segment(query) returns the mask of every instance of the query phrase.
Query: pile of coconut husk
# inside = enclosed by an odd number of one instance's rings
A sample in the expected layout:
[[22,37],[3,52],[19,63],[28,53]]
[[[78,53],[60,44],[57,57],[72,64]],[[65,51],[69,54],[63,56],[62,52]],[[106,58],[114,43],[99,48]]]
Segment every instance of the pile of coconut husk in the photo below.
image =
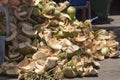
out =
[[10,19],[11,35],[7,38],[6,39],[6,43],[7,51],[5,57],[5,62],[0,67],[0,73],[10,75],[18,75],[18,79],[33,80],[47,80],[45,79],[54,80],[61,80],[65,77],[72,78],[78,76],[94,76],[98,75],[98,73],[97,69],[99,69],[100,65],[97,60],[103,60],[106,58],[117,57],[120,55],[118,50],[119,44],[116,40],[115,41],[116,36],[114,32],[105,30],[106,29],[101,29],[94,31],[93,30],[90,19],[83,22],[82,21],[78,21],[75,16],[76,10],[73,6],[69,6],[69,2],[65,1],[64,3],[60,3],[58,4],[51,0],[11,0],[11,2],[10,2],[6,0],[2,0],[7,2],[2,4],[3,5],[9,8],[10,14]]
[[6,29],[5,24],[5,20],[4,15],[0,13],[0,36],[1,36],[6,34],[6,30],[5,27]]

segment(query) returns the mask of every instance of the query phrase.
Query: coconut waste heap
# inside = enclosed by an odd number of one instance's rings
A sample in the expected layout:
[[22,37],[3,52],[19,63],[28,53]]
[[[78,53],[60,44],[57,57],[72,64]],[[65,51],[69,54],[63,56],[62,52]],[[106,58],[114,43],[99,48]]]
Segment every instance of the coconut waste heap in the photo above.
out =
[[[96,61],[105,59],[107,57],[118,57],[119,53],[118,49],[119,43],[114,39],[116,38],[115,34],[111,31],[107,31],[103,29],[100,29],[96,31],[93,31],[92,27],[91,22],[90,20],[86,20],[85,22],[78,21],[75,16],[76,11],[74,7],[69,6],[69,2],[65,1],[67,2],[57,4],[53,1],[45,0],[2,0],[4,1],[0,4],[5,6],[9,9],[10,15],[10,19],[11,33],[10,37],[6,38],[6,52],[5,59],[4,63],[0,66],[0,73],[2,74],[13,75],[18,75],[18,79],[33,80],[61,80],[65,77],[74,78],[72,77],[81,76],[94,76],[98,74],[97,68],[98,70],[100,66],[100,64]],[[1,34],[5,33],[6,32],[1,32]],[[3,24],[1,23],[0,23],[1,26]]]

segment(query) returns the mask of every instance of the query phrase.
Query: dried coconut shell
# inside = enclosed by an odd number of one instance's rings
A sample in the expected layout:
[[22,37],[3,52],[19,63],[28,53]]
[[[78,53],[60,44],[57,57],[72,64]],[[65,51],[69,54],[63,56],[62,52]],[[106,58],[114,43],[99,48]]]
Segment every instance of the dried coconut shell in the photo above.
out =
[[6,70],[5,73],[6,75],[11,76],[17,76],[19,72],[18,72],[17,68],[10,68]]
[[14,37],[16,37],[18,32],[15,30],[14,30],[10,36],[6,38],[6,41],[10,41],[14,39],[16,38]]
[[24,43],[20,43],[18,49],[20,53],[24,54],[28,54],[36,52],[37,48],[33,46],[28,42],[22,42]]
[[0,75],[3,71],[1,67],[0,66]]
[[[9,49],[8,54],[6,57],[8,61],[21,61],[22,60],[24,56],[23,55],[19,53],[14,51],[15,50],[11,50],[11,52]],[[7,58],[7,56],[8,56],[8,57]]]
[[74,56],[76,55],[80,55],[81,53],[81,49],[78,47],[80,46],[74,45],[73,46],[67,47],[66,52],[67,54],[67,58],[70,59]]
[[54,75],[57,79],[62,79],[64,75],[63,74],[62,70],[58,65],[56,68],[55,66]]
[[98,74],[98,71],[91,66],[87,68],[86,68],[85,72],[83,72],[82,76],[91,76],[89,75],[94,76]]
[[35,53],[34,54],[32,57],[33,60],[37,60],[43,58],[43,59],[48,57],[51,56],[52,53],[50,48],[46,47],[42,48]]
[[65,68],[63,67],[68,61],[69,60],[65,59],[63,60],[62,61],[58,63],[58,65],[61,69]]
[[78,56],[76,55],[72,57],[73,66],[74,64],[76,66],[81,60],[82,59]]
[[23,66],[27,66],[31,61],[29,58],[25,57],[22,61],[17,64],[17,66],[18,68]]
[[59,40],[52,38],[54,39],[50,39],[47,44],[49,45],[47,46],[49,46],[53,49],[58,50],[62,49],[62,44],[61,46],[60,41],[57,41]]
[[52,36],[51,30],[47,29],[46,29],[42,32],[41,32],[38,34],[40,38],[46,40],[44,41],[48,42]]
[[43,16],[49,19],[51,19],[56,18],[54,16],[50,15],[43,14]]
[[20,67],[19,66],[19,70],[23,70],[21,71],[26,72],[33,71],[33,70],[35,67],[35,61],[30,62],[28,65]]
[[63,72],[65,77],[72,78],[76,76],[77,76],[77,72],[75,72],[72,68],[67,66],[68,67],[64,67]]
[[16,38],[17,41],[15,41],[19,43],[26,42],[32,43],[32,40],[28,37],[22,34],[19,34]]
[[74,38],[76,42],[82,42],[88,39],[86,36],[79,36],[78,34],[78,36]]
[[50,69],[55,67],[57,64],[58,58],[56,57],[48,57],[44,65],[46,71]]
[[40,65],[44,65],[44,64],[46,60],[47,59],[39,59],[35,62]]
[[91,62],[93,63],[93,67],[96,68],[100,68],[100,66],[99,62],[95,61]]
[[66,38],[62,39],[60,41],[62,45],[62,47],[72,46],[73,45],[71,41]]
[[15,69],[17,64],[16,62],[10,62],[12,63],[6,62],[5,63],[1,65],[1,67],[4,71],[5,72],[10,69]]
[[39,63],[36,62],[35,67],[35,73],[39,74],[43,74],[45,71],[45,67],[44,66],[39,64]]
[[6,70],[5,74],[6,72],[6,75],[12,76],[14,76],[18,75],[19,72],[18,72],[17,68],[12,68],[14,69],[10,69]]
[[101,35],[105,35],[109,33],[104,29],[100,29],[96,31],[95,34],[96,36]]
[[93,51],[99,50],[106,46],[107,42],[106,40],[94,40],[92,44],[91,49]]
[[119,57],[120,53],[119,51],[110,51],[109,53],[104,56],[112,58]]
[[76,66],[75,67],[77,71],[79,74],[80,76],[81,74],[80,73],[84,72],[83,71],[83,65],[85,65],[81,62],[77,62]]
[[57,8],[59,11],[63,11],[64,10],[69,6],[69,2],[67,1],[63,2],[65,3],[59,3],[60,6]]
[[11,31],[12,32],[17,29],[17,27],[14,23],[10,23],[10,24],[11,29],[10,27]]
[[[34,55],[30,58],[25,58],[18,66],[19,70],[20,76],[23,76],[25,80],[28,73],[32,71],[38,74],[47,75],[45,74],[50,72],[48,71],[55,70],[53,73],[57,79],[61,79],[63,75],[63,71],[66,78],[67,77],[74,77],[78,75],[80,76],[97,75],[96,67],[100,66],[98,62],[94,61],[97,60],[95,59],[102,60],[106,57],[112,57],[119,56],[117,52],[118,45],[119,45],[117,41],[115,41],[115,37],[114,33],[101,29],[95,32],[92,29],[91,21],[87,20],[83,23],[75,19],[73,21],[71,18],[66,12],[66,10],[69,4],[69,2],[67,2],[61,3],[57,5],[54,1],[44,0],[23,0],[20,2],[22,6],[9,7],[8,3],[8,8],[14,8],[14,14],[10,13],[14,16],[16,16],[16,21],[12,20],[13,24],[10,24],[11,28],[11,32],[17,31],[17,35],[19,35],[9,41],[13,42],[12,43],[11,47],[9,47],[9,54],[7,57],[6,61],[16,60],[22,55],[26,55],[26,57],[27,57],[28,53],[30,53],[30,55]],[[13,68],[11,69],[16,68],[8,63],[10,62],[6,62],[1,66],[4,72],[5,71],[9,70],[8,73],[10,73],[9,67]],[[35,44],[38,46],[32,46],[32,41],[37,38],[37,40],[39,36],[40,40]],[[37,16],[33,13],[34,9],[35,8],[39,9],[40,13],[38,12]],[[62,52],[64,57],[63,59],[59,56]],[[105,48],[107,48],[106,47],[110,49],[108,52]],[[17,28],[15,24],[19,24]],[[15,52],[11,50],[16,50],[16,52]],[[38,4],[39,2],[40,6],[36,4]],[[51,6],[50,10],[48,8]],[[21,54],[16,54],[18,53],[23,53]],[[18,21],[22,21],[22,23],[20,22]],[[13,59],[9,60],[9,58]],[[41,42],[39,41],[42,40]]]
[[107,46],[110,47],[115,47],[119,45],[119,43],[115,40],[108,40],[107,42]]
[[90,39],[94,39],[95,37],[92,31],[91,33],[90,30],[88,36]]
[[[22,21],[27,19],[28,18],[24,18],[20,16],[19,11],[22,9],[19,8],[18,10],[18,8],[14,10],[14,14],[17,18],[18,19]],[[25,12],[25,14],[26,14],[26,13]]]
[[35,73],[39,74],[43,74],[45,71],[44,72],[44,67],[42,66],[40,66],[39,69],[35,69]]
[[36,30],[31,31],[33,30],[29,31],[28,31],[23,28],[22,29],[23,33],[30,37],[35,37],[37,35],[38,31]]
[[105,56],[100,54],[101,53],[95,53],[95,54],[94,58],[98,60],[100,60],[100,61],[105,59]]
[[20,56],[20,53],[16,53],[13,51],[10,52],[9,50],[9,54],[8,52],[10,58],[15,58]]

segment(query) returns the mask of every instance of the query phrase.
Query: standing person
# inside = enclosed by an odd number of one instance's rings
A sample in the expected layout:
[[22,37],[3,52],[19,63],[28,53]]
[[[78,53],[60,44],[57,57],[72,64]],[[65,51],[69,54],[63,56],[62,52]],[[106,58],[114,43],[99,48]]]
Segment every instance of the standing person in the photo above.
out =
[[109,13],[112,0],[90,0],[91,4],[91,7],[92,11],[100,18],[96,21],[94,22],[96,23],[109,23],[111,20],[112,19],[108,19],[108,17]]

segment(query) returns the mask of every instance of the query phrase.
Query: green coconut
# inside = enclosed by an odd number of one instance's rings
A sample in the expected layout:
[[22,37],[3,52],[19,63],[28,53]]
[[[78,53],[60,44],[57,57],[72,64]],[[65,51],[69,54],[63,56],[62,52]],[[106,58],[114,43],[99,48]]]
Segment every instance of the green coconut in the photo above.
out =
[[76,12],[76,11],[75,7],[71,6],[67,8],[67,12],[71,18],[75,18]]

